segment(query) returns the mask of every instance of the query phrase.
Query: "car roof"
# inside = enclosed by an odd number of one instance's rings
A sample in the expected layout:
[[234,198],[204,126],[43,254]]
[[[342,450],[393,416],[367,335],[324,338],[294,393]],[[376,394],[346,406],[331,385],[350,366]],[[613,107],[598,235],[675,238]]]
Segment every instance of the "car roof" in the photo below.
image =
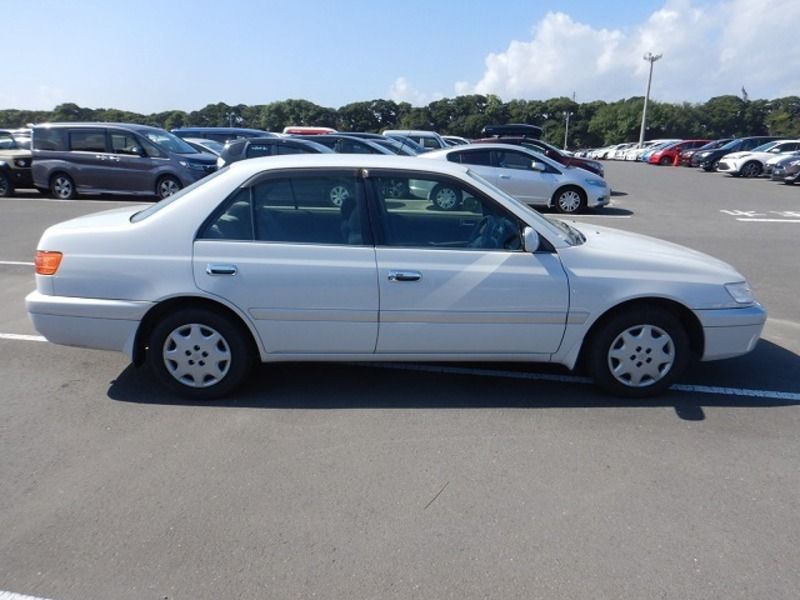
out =
[[429,152],[418,156],[420,158],[431,158],[436,159],[439,157],[456,152],[462,152],[470,150],[489,150],[493,149],[500,150],[507,150],[525,153],[539,161],[547,163],[547,164],[564,170],[564,166],[549,158],[544,155],[524,146],[499,143],[482,143],[480,144],[473,144],[463,145],[435,150]]
[[420,157],[413,157],[393,155],[349,154],[325,153],[323,154],[301,154],[281,156],[258,157],[231,163],[228,168],[235,171],[253,175],[265,170],[280,169],[319,168],[370,169],[404,170],[411,171],[417,169],[440,174],[463,176],[469,169],[459,164],[444,161],[426,160],[423,164]]

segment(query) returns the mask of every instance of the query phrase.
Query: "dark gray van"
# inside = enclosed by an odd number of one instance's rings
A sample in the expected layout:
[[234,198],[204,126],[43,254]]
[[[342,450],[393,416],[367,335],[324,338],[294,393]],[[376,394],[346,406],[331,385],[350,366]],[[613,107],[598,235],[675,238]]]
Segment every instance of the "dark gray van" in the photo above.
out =
[[51,123],[34,126],[32,133],[32,146],[33,160],[32,171],[34,186],[43,191],[49,190],[56,198],[67,199],[74,198],[78,193],[97,194],[102,193],[166,197],[216,170],[216,157],[197,150],[176,136],[160,128],[141,125],[114,123]]

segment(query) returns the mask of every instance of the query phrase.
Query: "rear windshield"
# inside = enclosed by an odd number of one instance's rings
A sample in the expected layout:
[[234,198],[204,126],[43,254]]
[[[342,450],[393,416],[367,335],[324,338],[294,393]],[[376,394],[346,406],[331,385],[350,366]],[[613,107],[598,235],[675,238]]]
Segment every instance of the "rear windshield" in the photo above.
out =
[[210,181],[221,174],[227,171],[229,167],[223,167],[215,172],[182,189],[174,194],[165,198],[145,209],[134,214],[130,219],[132,223],[136,223],[146,219],[156,213],[165,208],[191,191]]

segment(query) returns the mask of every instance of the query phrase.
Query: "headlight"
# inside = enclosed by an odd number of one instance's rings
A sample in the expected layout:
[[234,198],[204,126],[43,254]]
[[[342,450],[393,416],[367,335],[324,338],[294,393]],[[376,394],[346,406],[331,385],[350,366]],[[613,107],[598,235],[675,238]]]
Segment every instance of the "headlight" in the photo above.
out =
[[198,163],[180,160],[179,164],[184,167],[193,170],[201,171],[205,171],[205,165]]
[[704,151],[696,154],[697,157],[700,158],[704,158],[708,156],[709,156],[710,152],[706,151]]
[[790,162],[788,166],[795,166],[800,165],[800,160],[795,160],[791,162]]
[[755,300],[749,285],[745,280],[741,282],[729,283],[725,284],[725,288],[732,298],[739,304],[751,304],[755,302]]
[[220,156],[216,159],[216,163],[217,167],[221,169],[222,168],[225,166],[225,160]]
[[605,188],[606,187],[606,183],[604,180],[600,179],[586,179],[585,182],[588,185]]
[[14,163],[17,167],[24,168],[30,167],[30,159],[16,159],[15,158]]

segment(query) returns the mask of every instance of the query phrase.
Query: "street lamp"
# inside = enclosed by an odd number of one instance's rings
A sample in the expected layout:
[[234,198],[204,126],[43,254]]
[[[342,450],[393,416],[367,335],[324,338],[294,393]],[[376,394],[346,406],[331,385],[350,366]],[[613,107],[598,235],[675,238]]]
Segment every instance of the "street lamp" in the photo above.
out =
[[567,150],[568,137],[570,117],[574,114],[572,111],[566,111],[566,116],[565,114],[566,119],[565,130],[564,141],[563,150]]
[[654,55],[649,52],[642,58],[650,63],[648,80],[644,102],[641,127],[638,147],[642,148],[645,133],[647,109],[650,92],[653,69],[653,63],[662,58],[662,54]]

